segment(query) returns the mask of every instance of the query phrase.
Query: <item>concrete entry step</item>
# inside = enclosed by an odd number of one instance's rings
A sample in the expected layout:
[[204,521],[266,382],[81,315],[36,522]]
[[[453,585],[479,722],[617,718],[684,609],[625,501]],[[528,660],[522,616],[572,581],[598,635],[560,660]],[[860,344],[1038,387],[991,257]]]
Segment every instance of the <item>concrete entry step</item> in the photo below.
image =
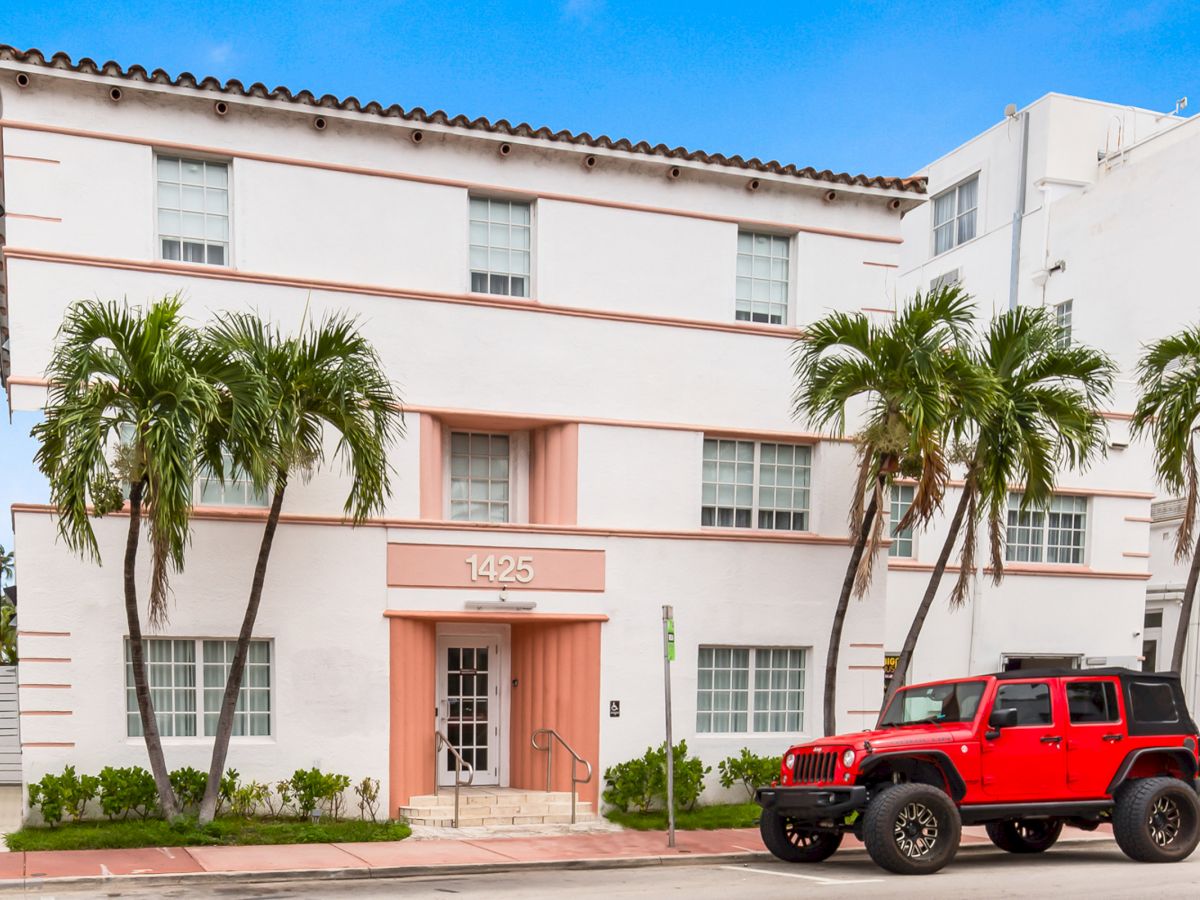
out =
[[[571,823],[571,796],[569,792],[542,792],[508,788],[484,788],[473,787],[461,789],[459,804],[459,827],[524,826],[565,825]],[[399,807],[398,814],[413,826],[452,827],[454,818],[454,788],[446,788],[438,794],[413,796],[407,805]],[[590,802],[579,800],[576,805],[576,823],[592,822],[598,819]]]

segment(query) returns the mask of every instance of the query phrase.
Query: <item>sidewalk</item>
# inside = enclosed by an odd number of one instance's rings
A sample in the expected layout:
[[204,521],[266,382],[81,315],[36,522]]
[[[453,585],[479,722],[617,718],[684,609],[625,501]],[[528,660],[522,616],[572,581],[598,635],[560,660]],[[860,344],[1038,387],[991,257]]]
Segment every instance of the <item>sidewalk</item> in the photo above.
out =
[[[665,832],[592,833],[535,837],[500,837],[469,840],[410,840],[399,842],[230,847],[156,848],[121,850],[54,851],[17,852],[0,855],[0,891],[68,881],[103,882],[115,877],[137,876],[141,879],[177,882],[196,880],[269,881],[298,879],[394,877],[439,874],[469,874],[528,868],[606,868],[760,860],[766,852],[756,829],[678,832],[676,849],[667,849]],[[1104,828],[1091,833],[1067,829],[1062,842],[1109,840],[1112,834]],[[981,827],[963,828],[962,848],[991,844]],[[862,845],[848,836],[840,852],[862,851]]]

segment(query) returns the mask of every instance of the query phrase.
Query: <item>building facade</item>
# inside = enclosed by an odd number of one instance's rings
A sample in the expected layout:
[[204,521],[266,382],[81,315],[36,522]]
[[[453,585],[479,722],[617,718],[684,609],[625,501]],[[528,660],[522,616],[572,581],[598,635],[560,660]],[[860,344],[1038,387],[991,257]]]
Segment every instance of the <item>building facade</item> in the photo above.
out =
[[[826,638],[849,552],[845,523],[854,471],[853,446],[792,421],[789,349],[804,323],[831,310],[893,309],[903,213],[923,202],[922,180],[872,179],[321,98],[23,53],[0,49],[3,162],[4,377],[10,409],[35,410],[45,403],[45,369],[65,308],[80,297],[127,298],[137,304],[180,291],[195,324],[222,310],[255,310],[288,329],[332,309],[357,313],[405,398],[406,437],[394,449],[395,489],[382,516],[352,529],[340,515],[349,483],[336,464],[289,488],[272,558],[229,762],[248,778],[275,779],[307,766],[384,779],[392,811],[454,772],[434,733],[441,730],[476,767],[475,784],[543,786],[546,756],[530,747],[534,729],[555,728],[598,772],[583,796],[596,799],[603,769],[663,740],[661,606],[674,606],[678,655],[673,668],[676,733],[711,764],[744,746],[763,753],[818,730]],[[21,727],[26,781],[69,763],[84,771],[145,761],[125,653],[119,559],[127,520],[118,515],[96,521],[103,565],[78,560],[57,539],[53,509],[25,503],[13,508],[21,589]],[[174,578],[170,625],[150,643],[150,669],[169,765],[206,767],[225,666],[243,609],[266,510],[247,485],[200,483],[186,570]],[[881,693],[886,582],[882,565],[869,594],[851,607],[839,672],[839,726],[850,729],[872,722]],[[565,756],[554,771],[567,787]]]
[[[1110,433],[1107,457],[1082,473],[1064,473],[1052,508],[1027,520],[1014,509],[1009,513],[1008,576],[999,588],[982,578],[972,605],[953,613],[939,600],[926,627],[916,661],[916,676],[923,677],[1055,661],[1082,667],[1105,664],[1167,669],[1184,577],[1171,559],[1177,506],[1158,494],[1149,447],[1130,438],[1129,419],[1136,402],[1135,367],[1143,345],[1195,321],[1196,305],[1182,260],[1197,226],[1189,161],[1200,146],[1200,123],[1195,119],[1050,93],[925,167],[930,201],[904,217],[900,296],[947,282],[959,283],[978,298],[984,319],[1018,304],[1051,307],[1074,339],[1107,351],[1120,368],[1112,407],[1106,411]],[[906,545],[893,547],[889,561],[887,648],[899,647],[946,531],[941,521]],[[1200,696],[1193,638],[1185,679],[1190,697]]]

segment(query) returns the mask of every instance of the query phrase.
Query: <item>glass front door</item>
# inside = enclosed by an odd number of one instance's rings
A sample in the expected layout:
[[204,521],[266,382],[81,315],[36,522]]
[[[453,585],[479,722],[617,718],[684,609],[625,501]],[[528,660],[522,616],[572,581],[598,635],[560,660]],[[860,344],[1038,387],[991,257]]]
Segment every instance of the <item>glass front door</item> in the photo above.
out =
[[[443,636],[439,641],[439,729],[467,762],[475,768],[473,784],[497,784],[499,780],[499,736],[498,667],[499,641],[485,637]],[[439,753],[439,784],[453,785],[455,777],[455,756],[443,747]]]

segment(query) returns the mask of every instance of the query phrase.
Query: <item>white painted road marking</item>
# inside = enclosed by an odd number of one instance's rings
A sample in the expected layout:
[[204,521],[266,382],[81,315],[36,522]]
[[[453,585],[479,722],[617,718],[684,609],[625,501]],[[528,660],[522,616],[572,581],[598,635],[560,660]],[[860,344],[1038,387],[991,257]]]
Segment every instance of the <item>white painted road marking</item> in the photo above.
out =
[[760,869],[747,866],[738,866],[726,865],[720,867],[732,871],[745,872],[782,877],[796,878],[815,882],[824,885],[851,885],[883,882],[883,878],[859,879],[841,879],[824,876],[805,875],[799,873]]

